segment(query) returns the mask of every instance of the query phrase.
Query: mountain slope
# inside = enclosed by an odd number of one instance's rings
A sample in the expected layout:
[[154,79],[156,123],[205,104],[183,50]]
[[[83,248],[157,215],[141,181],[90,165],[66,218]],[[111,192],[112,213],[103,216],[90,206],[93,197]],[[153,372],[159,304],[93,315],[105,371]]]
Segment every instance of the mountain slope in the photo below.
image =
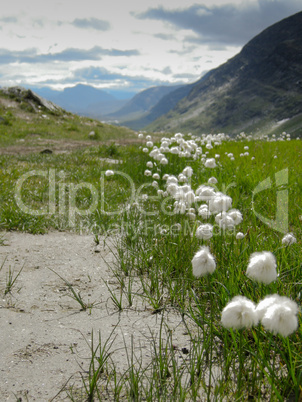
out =
[[146,113],[141,117],[135,120],[125,120],[124,125],[133,129],[138,130],[143,128],[157,119],[161,116],[167,113],[176,106],[179,101],[189,94],[193,86],[192,84],[187,84],[189,85],[184,85],[178,88],[164,96],[151,108],[149,112]]
[[145,114],[149,112],[164,96],[176,90],[182,86],[157,86],[146,89],[140,92],[131,99],[124,107],[117,111],[106,116],[117,119],[124,123],[128,121],[140,118]]
[[221,66],[207,74],[207,77],[196,82],[188,96],[181,100],[174,109],[147,127],[154,130],[169,130],[199,133],[207,131],[226,131],[234,134],[244,130],[248,132],[266,127],[271,127],[280,120],[295,118],[301,114],[301,126],[302,119],[302,11],[273,25],[262,32],[245,45],[240,53]]

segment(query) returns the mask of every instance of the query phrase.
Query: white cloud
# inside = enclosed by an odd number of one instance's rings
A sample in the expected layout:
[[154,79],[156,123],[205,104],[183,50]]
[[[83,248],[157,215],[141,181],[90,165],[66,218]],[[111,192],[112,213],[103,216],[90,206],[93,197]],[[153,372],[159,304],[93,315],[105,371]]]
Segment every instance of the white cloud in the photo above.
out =
[[[241,47],[250,38],[272,23],[293,13],[301,6],[299,0],[202,0],[198,3],[194,0],[135,0],[102,2],[98,0],[86,0],[82,3],[71,0],[54,0],[50,2],[9,0],[0,19],[2,46],[0,50],[0,85],[13,85],[15,79],[19,84],[44,83],[58,86],[65,82],[76,84],[78,79],[86,79],[86,83],[128,86],[133,84],[136,88],[153,83],[167,83],[192,82],[200,77],[202,72],[218,66],[240,51]],[[95,68],[95,74],[80,78],[77,72]],[[106,78],[100,76],[103,71],[107,72]]]

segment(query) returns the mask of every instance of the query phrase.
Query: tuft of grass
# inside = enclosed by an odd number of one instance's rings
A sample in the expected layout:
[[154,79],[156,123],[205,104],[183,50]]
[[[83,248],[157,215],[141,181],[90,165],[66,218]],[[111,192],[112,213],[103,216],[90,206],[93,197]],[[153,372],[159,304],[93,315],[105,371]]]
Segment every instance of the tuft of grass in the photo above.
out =
[[69,296],[74,300],[78,302],[81,307],[81,310],[84,311],[88,310],[91,311],[92,307],[96,304],[94,303],[85,303],[80,293],[75,290],[72,284],[55,271],[53,269],[49,268],[52,272],[56,274],[59,278],[63,280],[65,284],[68,288],[70,292]]

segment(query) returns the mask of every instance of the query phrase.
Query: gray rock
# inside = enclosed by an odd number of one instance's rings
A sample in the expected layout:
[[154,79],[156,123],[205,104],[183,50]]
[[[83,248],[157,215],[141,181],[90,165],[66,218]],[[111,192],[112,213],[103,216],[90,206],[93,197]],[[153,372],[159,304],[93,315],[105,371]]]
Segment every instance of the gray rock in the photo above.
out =
[[40,106],[52,112],[62,112],[63,110],[62,108],[54,104],[54,103],[43,98],[29,89],[24,88],[20,86],[15,86],[13,87],[1,88],[2,93],[11,96],[15,97],[19,101],[25,101],[31,105],[35,111],[38,111]]

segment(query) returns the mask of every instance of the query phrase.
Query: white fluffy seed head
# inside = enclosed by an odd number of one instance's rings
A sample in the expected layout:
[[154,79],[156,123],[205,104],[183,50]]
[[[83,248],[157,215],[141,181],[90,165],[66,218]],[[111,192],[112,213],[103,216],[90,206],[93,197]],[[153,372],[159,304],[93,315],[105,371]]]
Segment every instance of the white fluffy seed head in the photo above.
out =
[[213,234],[213,226],[210,224],[203,224],[198,227],[195,233],[196,238],[204,240],[208,240],[208,239],[212,238]]
[[242,240],[245,236],[242,232],[238,232],[236,235],[236,239],[238,240]]
[[281,334],[284,338],[288,336],[298,329],[298,325],[297,313],[298,308],[293,309],[287,301],[283,302],[279,301],[279,302],[271,305],[266,311],[261,321],[262,324],[265,329],[275,334]]
[[220,213],[221,212],[226,211],[231,208],[232,202],[232,198],[226,195],[222,194],[216,194],[216,196],[210,199],[209,202],[209,208],[210,212],[216,213]]
[[240,211],[236,209],[232,209],[228,211],[228,215],[233,219],[235,225],[237,225],[241,223],[243,219],[242,215]]
[[231,328],[238,329],[249,328],[258,323],[258,316],[256,312],[256,307],[254,303],[246,297],[242,296],[235,296],[226,306],[222,312],[221,319],[222,325],[226,328]]
[[268,308],[274,304],[278,303],[280,298],[281,297],[277,294],[273,294],[273,295],[266,296],[263,300],[260,301],[256,307],[256,311],[258,315],[259,320],[262,320],[263,317]]
[[200,249],[194,256],[192,260],[193,274],[196,277],[205,276],[203,275],[211,274],[215,271],[216,267],[216,263],[215,260],[208,247],[204,246],[200,248]]
[[210,168],[215,168],[216,166],[216,162],[215,158],[210,158],[206,159],[206,160],[204,164],[205,167]]
[[218,180],[214,177],[212,177],[208,179],[208,183],[211,184],[217,184],[218,182]]
[[187,177],[191,177],[193,174],[193,169],[189,166],[187,166],[183,171],[182,173]]
[[274,255],[271,252],[266,251],[262,252],[256,252],[251,255],[249,263],[247,269],[246,274],[249,278],[254,280],[265,284],[269,284],[277,279],[276,262]]
[[295,241],[297,241],[295,237],[292,233],[289,233],[285,235],[282,239],[282,244],[287,245],[291,245],[295,243],[297,242]]

